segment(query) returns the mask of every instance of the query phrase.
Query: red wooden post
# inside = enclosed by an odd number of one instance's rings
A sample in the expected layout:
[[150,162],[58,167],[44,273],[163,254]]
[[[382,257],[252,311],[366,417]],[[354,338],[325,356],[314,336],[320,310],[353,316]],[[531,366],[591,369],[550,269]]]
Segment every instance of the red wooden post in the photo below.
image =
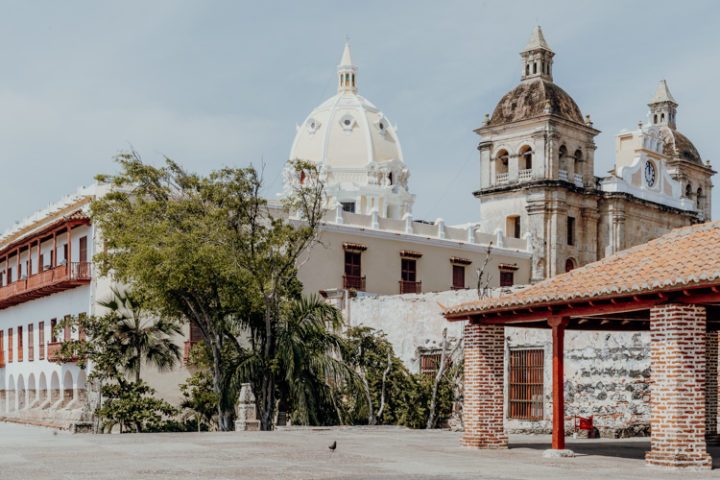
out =
[[51,254],[51,268],[53,269],[56,267],[57,263],[56,256],[57,258],[57,230],[56,230],[54,231],[53,232],[53,244],[52,248],[53,250]]
[[553,409],[552,449],[557,450],[565,450],[564,409],[564,332],[567,324],[567,320],[559,317],[555,317],[548,320],[548,324],[552,327],[553,365],[552,387]]
[[68,254],[66,260],[66,271],[68,276],[70,276],[72,271],[72,265],[71,267],[72,259],[72,226],[68,223],[67,232],[67,243],[68,247],[67,250]]

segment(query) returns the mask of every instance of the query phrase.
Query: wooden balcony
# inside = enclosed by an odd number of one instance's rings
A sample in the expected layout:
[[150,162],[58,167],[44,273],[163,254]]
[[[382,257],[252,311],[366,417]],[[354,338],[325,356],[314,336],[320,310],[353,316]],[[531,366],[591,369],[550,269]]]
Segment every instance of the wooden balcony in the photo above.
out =
[[400,294],[416,293],[421,293],[421,283],[423,282],[417,281],[405,281],[401,280],[399,283]]
[[351,289],[361,291],[365,291],[366,287],[366,280],[365,276],[353,275],[343,275],[343,288],[347,289]]
[[[47,342],[47,355],[46,357],[48,362],[59,362],[63,361],[61,354],[61,349],[64,342],[60,341],[57,342]],[[63,359],[69,362],[74,362],[78,361],[79,357],[74,357],[67,359]]]
[[89,284],[91,279],[91,262],[74,262],[69,264],[58,266],[33,275],[25,279],[21,279],[0,288],[0,310],[41,297],[47,296],[79,286]]

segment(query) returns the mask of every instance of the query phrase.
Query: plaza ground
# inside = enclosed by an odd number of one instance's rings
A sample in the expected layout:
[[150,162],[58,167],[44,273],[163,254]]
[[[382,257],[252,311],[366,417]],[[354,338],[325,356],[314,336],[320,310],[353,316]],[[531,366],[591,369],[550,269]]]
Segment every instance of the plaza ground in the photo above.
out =
[[[417,431],[389,427],[292,430],[288,431],[241,433],[184,433],[105,435],[73,435],[66,432],[11,424],[0,424],[0,480],[148,479],[406,479],[627,479],[720,478],[720,471],[693,473],[665,471],[646,466],[643,460],[644,452],[649,449],[649,439],[597,440],[569,440],[568,446],[579,454],[574,459],[545,459],[541,453],[549,446],[550,436],[511,436],[509,450],[475,450],[460,446],[460,434],[444,431]],[[720,448],[710,451],[717,458],[715,468],[720,467]],[[332,454],[327,447],[337,440],[337,450]]]

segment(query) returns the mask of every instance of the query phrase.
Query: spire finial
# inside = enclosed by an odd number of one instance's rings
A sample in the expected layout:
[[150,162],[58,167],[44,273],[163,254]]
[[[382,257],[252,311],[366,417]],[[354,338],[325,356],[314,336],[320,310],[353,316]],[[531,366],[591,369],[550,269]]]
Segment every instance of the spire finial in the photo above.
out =
[[349,37],[346,34],[346,39],[340,63],[338,67],[338,92],[348,92],[357,93],[357,85],[356,81],[357,75],[357,67],[353,64],[350,51]]
[[552,82],[552,66],[554,53],[550,48],[539,25],[536,25],[533,29],[528,42],[524,50],[520,53],[523,60],[523,69],[522,80],[528,80],[539,78]]
[[661,80],[656,89],[655,96],[649,101],[650,112],[652,116],[652,123],[656,125],[666,125],[673,129],[676,128],[676,117],[678,104],[670,92],[666,80]]

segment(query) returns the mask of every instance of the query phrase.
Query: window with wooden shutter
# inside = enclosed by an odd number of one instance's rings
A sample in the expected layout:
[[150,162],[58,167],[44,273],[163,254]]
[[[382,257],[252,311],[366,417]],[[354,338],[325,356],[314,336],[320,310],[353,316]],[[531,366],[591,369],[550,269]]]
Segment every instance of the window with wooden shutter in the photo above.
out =
[[201,329],[197,326],[195,322],[190,322],[189,341],[192,342],[197,342],[203,340],[203,337]]
[[11,363],[13,362],[13,351],[14,347],[13,344],[14,340],[13,335],[13,329],[9,327],[8,332],[8,341],[7,346],[8,344],[7,353],[8,357],[6,362]]
[[5,357],[4,336],[4,331],[0,329],[0,368],[4,367],[6,361]]
[[465,289],[465,266],[461,265],[452,265],[452,289]]
[[84,236],[79,238],[79,262],[87,262],[88,260],[88,248],[87,250],[88,245],[87,236]]
[[28,343],[28,361],[34,361],[34,324],[30,323],[27,327]]
[[44,321],[40,321],[38,325],[38,329],[39,351],[39,360],[45,360],[45,336],[44,325],[45,327]]
[[407,258],[401,258],[401,280],[408,282],[415,282],[417,277],[417,268],[416,270],[417,263],[415,259]]
[[50,341],[51,343],[55,343],[58,341],[56,331],[57,321],[54,317],[50,322]]
[[344,252],[345,256],[345,274],[348,276],[357,277],[361,277],[361,252],[347,250]]
[[23,359],[23,327],[18,325],[17,330],[17,361],[22,363]]
[[512,271],[500,271],[500,287],[509,287],[514,285],[514,272]]
[[72,332],[71,327],[69,320],[69,316],[65,316],[64,321],[65,324],[63,334],[63,341],[67,342],[71,340],[72,336]]
[[540,349],[526,349],[522,350],[511,350],[509,366],[509,418],[528,420],[539,420],[543,418],[544,372],[544,351]]

